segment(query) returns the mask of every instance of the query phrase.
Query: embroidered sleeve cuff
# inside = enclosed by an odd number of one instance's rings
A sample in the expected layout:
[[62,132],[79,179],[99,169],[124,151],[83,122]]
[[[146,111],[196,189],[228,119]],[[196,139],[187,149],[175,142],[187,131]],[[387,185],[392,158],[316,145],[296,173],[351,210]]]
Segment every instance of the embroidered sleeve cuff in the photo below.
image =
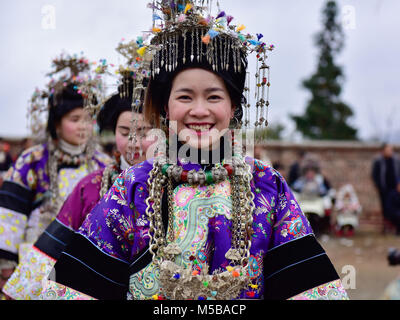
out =
[[75,290],[63,285],[57,283],[51,280],[45,281],[43,290],[41,296],[40,295],[41,300],[97,300],[87,295]]
[[333,281],[316,287],[303,292],[287,300],[349,300],[347,293],[343,287],[340,279]]
[[46,281],[49,274],[55,264],[55,260],[46,255],[35,247],[31,246],[21,260],[19,264],[14,272],[3,288],[3,290],[7,295],[16,300],[37,300],[42,292],[43,286],[43,281]]

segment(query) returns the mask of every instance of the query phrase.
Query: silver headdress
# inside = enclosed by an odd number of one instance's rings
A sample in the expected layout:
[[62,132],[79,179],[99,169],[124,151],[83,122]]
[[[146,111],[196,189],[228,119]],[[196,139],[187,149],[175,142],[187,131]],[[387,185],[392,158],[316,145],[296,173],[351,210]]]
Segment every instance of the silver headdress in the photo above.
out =
[[251,95],[250,86],[250,73],[246,71],[247,65],[247,58],[251,53],[256,58],[255,89],[254,96],[256,100],[255,105],[255,112],[256,118],[253,124],[256,129],[268,125],[267,114],[269,103],[270,76],[269,67],[266,63],[267,52],[273,50],[274,45],[268,45],[262,41],[263,35],[259,33],[255,36],[244,33],[245,25],[233,23],[234,18],[221,10],[217,1],[218,13],[212,16],[212,1],[167,1],[154,1],[147,6],[153,10],[153,22],[150,34],[151,38],[150,44],[145,47],[154,55],[151,72],[152,78],[157,78],[163,73],[171,73],[188,63],[192,64],[209,65],[212,70],[218,73],[229,74],[234,84],[239,86],[238,91],[244,92],[245,100],[243,107],[244,121],[240,121],[239,125],[247,128],[251,127],[250,116],[250,99]]

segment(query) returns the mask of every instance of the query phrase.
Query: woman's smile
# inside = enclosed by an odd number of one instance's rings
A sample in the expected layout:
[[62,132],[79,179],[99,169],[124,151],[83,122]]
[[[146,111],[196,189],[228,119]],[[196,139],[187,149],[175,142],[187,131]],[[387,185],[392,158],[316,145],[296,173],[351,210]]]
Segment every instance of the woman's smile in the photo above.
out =
[[178,134],[180,140],[183,141],[193,147],[202,149],[212,147],[217,145],[219,140],[229,126],[234,110],[228,91],[223,80],[213,72],[198,68],[194,68],[185,70],[177,74],[174,78],[170,96],[168,101],[167,112],[170,122],[170,130]]

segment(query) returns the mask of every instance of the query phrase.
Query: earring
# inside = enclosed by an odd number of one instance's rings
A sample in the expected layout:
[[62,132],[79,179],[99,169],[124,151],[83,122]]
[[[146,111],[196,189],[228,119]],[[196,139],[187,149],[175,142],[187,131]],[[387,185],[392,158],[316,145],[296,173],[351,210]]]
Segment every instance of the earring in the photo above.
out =
[[241,129],[241,123],[236,116],[235,116],[231,118],[229,126],[229,129]]
[[161,121],[160,126],[161,124],[161,130],[165,132],[168,132],[169,126],[169,122],[168,115],[167,113],[166,117],[161,117]]

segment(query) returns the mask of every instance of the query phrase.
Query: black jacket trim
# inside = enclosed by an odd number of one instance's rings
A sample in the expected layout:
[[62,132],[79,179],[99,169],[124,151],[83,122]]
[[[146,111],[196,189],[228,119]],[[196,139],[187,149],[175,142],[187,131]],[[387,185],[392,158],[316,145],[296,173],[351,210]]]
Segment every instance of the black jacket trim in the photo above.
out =
[[91,241],[79,233],[75,233],[71,241],[61,255],[54,267],[55,271],[55,281],[100,300],[125,300],[128,289],[129,278],[128,273],[128,264],[125,262],[112,257],[99,250]]
[[313,235],[308,235],[297,240],[289,242],[271,250],[266,255],[264,259],[264,276],[265,282],[264,299],[275,300],[281,300],[290,298],[305,291],[326,283],[339,279],[337,272],[323,249]]
[[32,204],[34,196],[34,192],[33,191],[22,186],[14,182],[9,181],[5,181],[2,186],[0,190],[0,207],[2,207],[26,215],[28,218],[32,210]]
[[0,249],[0,259],[10,260],[13,261],[18,262],[18,254],[13,253],[5,250],[4,249]]
[[41,235],[35,243],[34,246],[47,255],[56,260],[58,260],[61,254],[64,250],[66,246],[71,240],[75,232],[67,227],[57,220],[54,220],[46,229]]

